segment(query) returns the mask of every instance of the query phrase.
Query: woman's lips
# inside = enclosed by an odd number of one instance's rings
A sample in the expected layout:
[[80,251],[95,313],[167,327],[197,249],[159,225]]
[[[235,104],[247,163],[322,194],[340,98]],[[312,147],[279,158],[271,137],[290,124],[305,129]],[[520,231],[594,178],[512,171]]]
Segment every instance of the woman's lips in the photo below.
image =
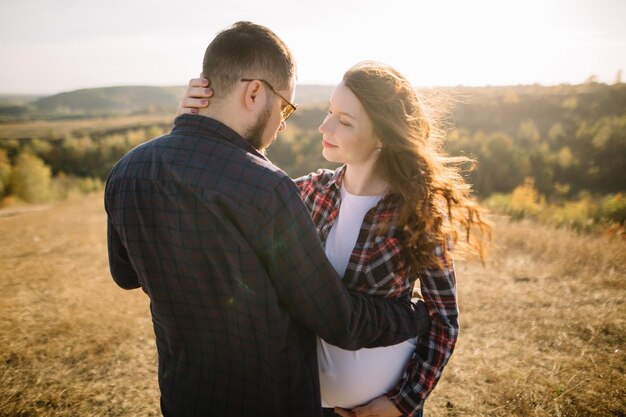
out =
[[323,147],[328,148],[336,148],[337,146],[330,143],[325,140],[322,141]]

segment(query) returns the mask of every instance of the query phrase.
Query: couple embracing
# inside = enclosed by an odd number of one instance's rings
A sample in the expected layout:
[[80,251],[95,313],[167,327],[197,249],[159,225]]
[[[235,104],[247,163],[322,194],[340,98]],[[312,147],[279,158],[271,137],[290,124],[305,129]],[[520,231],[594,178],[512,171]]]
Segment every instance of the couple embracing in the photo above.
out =
[[[170,133],[137,146],[114,166],[107,181],[105,196],[110,267],[115,282],[124,289],[141,288],[149,297],[157,348],[161,409],[164,416],[419,416],[453,350],[459,332],[455,276],[450,251],[458,226],[467,233],[475,226],[486,227],[461,175],[437,148],[429,122],[410,83],[395,68],[366,61],[349,69],[330,97],[328,112],[319,129],[325,159],[343,164],[336,171],[322,170],[293,180],[266,158],[265,149],[274,141],[295,109],[296,64],[290,50],[270,29],[248,22],[239,22],[219,33],[207,48],[202,68],[206,80],[192,80]],[[412,300],[413,291],[419,288],[421,299]]]

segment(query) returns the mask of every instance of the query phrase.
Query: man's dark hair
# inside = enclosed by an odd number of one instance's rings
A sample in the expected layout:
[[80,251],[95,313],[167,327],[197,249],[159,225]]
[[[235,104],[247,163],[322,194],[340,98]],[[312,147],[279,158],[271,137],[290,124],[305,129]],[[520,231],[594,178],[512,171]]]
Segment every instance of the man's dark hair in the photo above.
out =
[[291,87],[290,83],[296,72],[296,66],[294,58],[291,52],[285,44],[276,34],[266,27],[245,21],[241,21],[222,31],[218,34],[206,49],[203,64],[203,74],[205,78],[209,79],[217,97],[222,97],[229,92],[241,78],[254,78],[265,79],[277,90],[287,89]]

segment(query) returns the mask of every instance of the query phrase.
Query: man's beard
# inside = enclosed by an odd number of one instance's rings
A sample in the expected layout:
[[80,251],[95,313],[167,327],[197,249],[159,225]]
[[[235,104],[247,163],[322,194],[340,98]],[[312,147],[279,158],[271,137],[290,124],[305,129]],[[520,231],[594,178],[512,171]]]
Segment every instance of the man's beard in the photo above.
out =
[[245,134],[244,137],[254,148],[264,155],[266,154],[266,148],[263,147],[263,136],[271,114],[272,108],[272,104],[269,100],[265,108],[258,118],[254,126],[248,129]]

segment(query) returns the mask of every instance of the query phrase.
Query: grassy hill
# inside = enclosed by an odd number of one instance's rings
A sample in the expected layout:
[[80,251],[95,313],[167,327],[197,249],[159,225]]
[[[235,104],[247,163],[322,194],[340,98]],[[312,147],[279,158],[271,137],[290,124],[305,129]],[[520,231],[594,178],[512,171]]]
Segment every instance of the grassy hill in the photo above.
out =
[[41,95],[14,94],[0,94],[0,106],[17,105],[25,105],[30,103],[42,97]]
[[[186,86],[114,86],[111,87],[84,89],[42,97],[32,96],[0,96],[0,120],[9,120],[35,118],[71,118],[109,115],[148,114],[163,113],[173,114],[185,90]],[[332,91],[333,86],[311,85],[302,85],[297,87],[297,103],[306,106],[313,103],[322,103],[327,101]]]
[[[626,415],[626,303],[626,242],[597,236],[584,236],[527,222],[519,223],[498,219],[492,254],[485,268],[471,260],[456,262],[461,324],[460,340],[439,384],[426,403],[426,412],[429,417],[522,416],[613,417]],[[0,212],[0,346],[0,416],[159,416],[156,352],[147,296],[139,290],[125,291],[113,284],[108,268],[106,249],[106,223],[101,194],[21,212]]]
[[176,108],[179,98],[184,93],[184,88],[180,87],[127,86],[87,89],[62,93],[36,100],[32,105],[39,112],[47,114],[54,113],[82,113],[97,114],[106,113],[110,114],[138,112],[171,111]]
[[[594,118],[612,115],[622,115],[626,106],[626,84],[610,85],[591,83],[592,84],[549,86],[534,85],[522,86],[467,87],[441,88],[433,90],[424,90],[427,101],[432,99],[435,104],[454,109],[454,119],[460,125],[471,131],[487,127],[509,131],[513,121],[534,119],[541,131],[546,131],[553,120],[564,116]],[[110,87],[83,89],[42,97],[34,96],[0,95],[0,121],[50,118],[74,118],[109,115],[124,115],[142,113],[173,114],[186,86],[114,86]],[[302,108],[325,105],[334,87],[327,85],[297,85],[296,101]]]

